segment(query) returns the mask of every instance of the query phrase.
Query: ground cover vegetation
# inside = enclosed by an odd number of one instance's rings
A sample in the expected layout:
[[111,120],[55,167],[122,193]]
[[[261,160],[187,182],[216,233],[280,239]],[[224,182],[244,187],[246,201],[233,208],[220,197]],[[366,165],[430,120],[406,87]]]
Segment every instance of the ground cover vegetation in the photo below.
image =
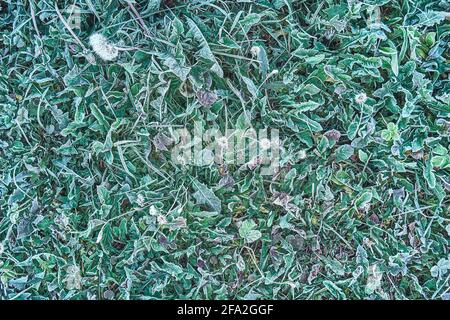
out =
[[[449,214],[450,167],[449,146],[449,2],[436,0],[235,0],[231,1],[209,0],[118,0],[40,1],[2,0],[0,6],[0,299],[449,299]],[[192,130],[195,122],[214,129],[279,129],[280,168],[271,176],[261,174],[259,163],[197,166],[175,164],[171,150],[175,144],[174,127]]]

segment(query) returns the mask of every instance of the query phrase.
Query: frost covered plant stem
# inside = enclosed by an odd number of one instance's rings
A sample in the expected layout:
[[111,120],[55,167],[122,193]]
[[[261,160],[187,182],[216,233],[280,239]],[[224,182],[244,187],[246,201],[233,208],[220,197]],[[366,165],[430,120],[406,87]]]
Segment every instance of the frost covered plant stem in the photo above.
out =
[[95,33],[90,36],[89,41],[92,48],[95,53],[102,59],[106,61],[111,61],[117,58],[119,49],[114,45],[109,43],[106,37],[101,34],[97,33]]

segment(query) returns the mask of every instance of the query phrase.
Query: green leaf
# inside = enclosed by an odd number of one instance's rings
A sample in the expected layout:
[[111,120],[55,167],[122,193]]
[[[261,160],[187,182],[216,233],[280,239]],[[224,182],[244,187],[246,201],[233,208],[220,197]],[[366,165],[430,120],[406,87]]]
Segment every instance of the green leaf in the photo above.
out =
[[360,195],[355,201],[355,204],[356,208],[362,208],[366,205],[371,202],[372,198],[372,192],[370,191],[366,191]]
[[320,132],[323,130],[322,126],[318,122],[311,119],[304,114],[300,114],[295,117],[297,118],[299,122],[299,126],[302,128],[310,130],[314,132]]
[[445,168],[449,166],[450,162],[450,157],[448,156],[433,156],[431,160],[431,163],[433,167],[438,168]]
[[424,25],[430,27],[440,23],[445,19],[447,15],[446,12],[432,11],[428,11],[426,12],[422,12],[418,14],[419,22],[420,25]]
[[337,286],[336,284],[331,281],[327,280],[323,281],[323,284],[326,289],[331,292],[333,296],[338,299],[345,299],[346,297],[342,289]]
[[161,270],[166,272],[170,274],[172,276],[176,277],[181,274],[183,273],[183,269],[178,265],[171,262],[165,261],[164,262],[160,268]]
[[202,204],[206,205],[212,209],[219,213],[221,212],[221,202],[219,198],[214,194],[214,192],[205,185],[199,181],[193,180],[193,187],[196,191],[193,195],[197,202],[197,204]]
[[427,161],[425,168],[424,166],[423,175],[424,177],[427,182],[428,186],[432,189],[434,189],[436,186],[436,178],[430,162],[431,161]]
[[161,2],[161,0],[150,0],[146,2],[147,10],[148,11],[153,12],[159,10]]
[[358,150],[358,156],[361,162],[365,163],[367,162],[369,158],[367,153],[362,150]]
[[341,162],[346,160],[350,158],[353,154],[354,152],[354,148],[350,145],[343,145],[338,148],[337,149],[335,154],[337,163],[338,162]]
[[168,54],[162,54],[160,56],[163,63],[165,65],[169,68],[169,70],[175,74],[181,80],[185,82],[190,72],[191,68],[184,65],[184,63],[178,60],[174,57]]
[[400,136],[398,130],[397,125],[391,122],[387,124],[387,129],[382,130],[381,135],[382,138],[387,141],[396,141],[400,140]]
[[306,101],[308,102],[303,102],[295,104],[294,106],[296,110],[301,112],[312,111],[318,108],[321,104],[314,101]]
[[355,119],[349,124],[349,125],[347,129],[347,134],[349,139],[352,140],[356,137],[358,131],[359,125],[359,120]]
[[251,27],[258,23],[261,19],[261,15],[256,13],[250,13],[244,17],[240,22],[241,25],[244,31],[244,33],[248,33]]
[[264,80],[267,76],[269,68],[269,63],[266,51],[263,46],[258,46],[257,55],[257,59],[259,63],[261,75]]
[[190,31],[193,35],[195,40],[200,43],[200,49],[198,52],[200,56],[214,63],[211,69],[214,72],[221,78],[224,76],[223,71],[215,57],[206,39],[198,27],[192,19],[188,18],[187,17],[187,21],[190,28]]
[[320,63],[321,62],[325,59],[325,54],[319,54],[314,56],[306,58],[305,61],[306,63],[311,65],[313,66]]
[[260,231],[256,230],[254,230],[256,227],[256,223],[252,220],[251,219],[243,221],[239,228],[239,235],[243,238],[244,238],[247,243],[251,243],[257,241],[262,235]]
[[254,100],[255,99],[258,97],[258,89],[252,80],[244,76],[241,76],[246,85],[248,90],[251,94]]
[[107,133],[107,128],[109,128],[109,125],[105,117],[98,107],[93,103],[92,103],[88,106],[90,106],[91,112],[94,116],[103,132]]

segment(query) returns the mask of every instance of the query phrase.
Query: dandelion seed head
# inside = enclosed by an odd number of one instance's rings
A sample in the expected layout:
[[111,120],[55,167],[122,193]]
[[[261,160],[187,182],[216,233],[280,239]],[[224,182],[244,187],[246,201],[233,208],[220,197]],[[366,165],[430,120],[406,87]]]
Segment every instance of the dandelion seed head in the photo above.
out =
[[228,139],[225,137],[221,137],[217,139],[217,144],[222,148],[227,148],[228,146]]
[[176,159],[176,163],[182,165],[186,165],[188,163],[188,159],[182,155],[178,155]]
[[269,139],[265,138],[264,138],[259,141],[260,148],[263,150],[268,150],[271,146],[271,141]]
[[253,56],[258,56],[261,50],[260,47],[257,46],[253,46],[250,51],[251,51],[251,52]]
[[136,199],[138,205],[141,207],[143,207],[145,204],[145,199],[143,195],[142,194],[138,194],[137,199],[137,201]]
[[161,215],[159,215],[158,214],[157,219],[158,224],[163,225],[167,224],[167,218],[166,220],[165,216]]
[[269,73],[268,78],[269,78],[278,74],[279,72],[279,70],[275,69]]
[[118,54],[118,49],[113,45],[109,43],[106,37],[101,34],[97,33],[95,33],[90,36],[89,41],[90,44],[94,52],[102,59],[106,61],[111,61],[117,58]]
[[305,150],[301,150],[298,152],[298,156],[299,160],[302,160],[306,158],[306,152]]
[[367,96],[364,92],[363,93],[359,93],[359,94],[355,96],[355,102],[359,104],[364,104],[366,101],[368,97]]
[[149,209],[149,213],[151,216],[155,216],[158,215],[158,211],[154,205],[151,205]]

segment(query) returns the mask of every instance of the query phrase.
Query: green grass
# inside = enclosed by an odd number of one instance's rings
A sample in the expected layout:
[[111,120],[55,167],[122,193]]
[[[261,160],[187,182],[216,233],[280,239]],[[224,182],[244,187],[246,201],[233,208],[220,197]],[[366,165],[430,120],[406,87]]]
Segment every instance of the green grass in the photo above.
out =
[[[448,299],[450,295],[449,215],[450,165],[449,3],[437,0],[284,0],[208,1],[78,0],[80,28],[75,28],[65,10],[73,1],[0,1],[0,299]],[[175,164],[171,156],[171,129],[184,126],[191,132],[196,121],[208,128],[278,128],[282,144],[280,172],[273,176],[236,165],[184,166]],[[93,51],[88,37],[96,32],[105,36],[118,56],[106,61]]]

